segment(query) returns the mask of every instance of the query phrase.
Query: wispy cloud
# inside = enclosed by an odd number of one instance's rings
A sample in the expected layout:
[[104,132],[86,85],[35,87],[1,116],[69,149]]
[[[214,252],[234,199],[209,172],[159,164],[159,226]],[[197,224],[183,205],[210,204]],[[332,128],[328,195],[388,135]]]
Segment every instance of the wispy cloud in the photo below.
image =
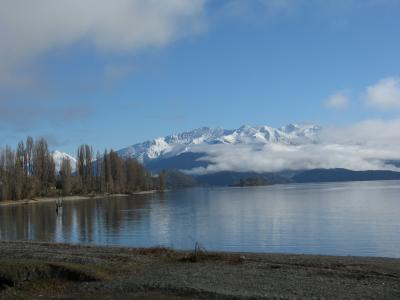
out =
[[[77,92],[84,91],[112,86],[114,82],[123,79],[134,70],[134,64],[114,60],[115,56],[121,57],[139,52],[149,48],[161,48],[187,35],[194,34],[202,30],[205,24],[203,15],[206,0],[167,0],[163,1],[151,0],[88,0],[84,1],[74,0],[39,0],[35,1],[15,0],[0,0],[0,64],[0,125],[2,130],[7,130],[24,132],[49,124],[62,124],[77,120],[83,120],[93,116],[93,111],[89,101],[74,101],[60,100],[66,98],[66,93],[75,98],[81,98]],[[80,74],[76,81],[72,75],[66,80],[55,76],[53,81],[46,78],[45,70],[40,67],[41,62],[46,61],[46,55],[53,50],[66,49],[82,43],[91,51],[102,56],[106,62],[102,74],[85,77],[81,82],[82,70],[76,67],[73,75]]]
[[11,129],[23,132],[31,129],[39,122],[58,126],[70,123],[68,122],[78,121],[90,118],[94,113],[93,109],[85,104],[77,104],[60,106],[57,102],[49,101],[37,101],[33,102],[28,100],[10,101],[0,100],[0,124],[1,128],[11,128]]
[[324,101],[325,106],[329,108],[338,109],[343,109],[349,106],[350,100],[347,94],[347,93],[341,91],[331,95]]
[[113,52],[132,52],[148,47],[161,47],[180,37],[200,30],[203,26],[202,15],[206,0],[166,0],[162,1],[146,0],[88,0],[84,1],[74,0],[39,0],[35,1],[15,0],[0,0],[0,38],[2,42],[0,48],[0,84],[13,85],[20,85],[30,81],[29,76],[24,69],[47,51],[60,47],[67,47],[81,41],[85,41],[104,53]]
[[396,109],[400,108],[400,77],[388,77],[381,80],[377,83],[366,88],[365,99],[368,105],[382,110]]

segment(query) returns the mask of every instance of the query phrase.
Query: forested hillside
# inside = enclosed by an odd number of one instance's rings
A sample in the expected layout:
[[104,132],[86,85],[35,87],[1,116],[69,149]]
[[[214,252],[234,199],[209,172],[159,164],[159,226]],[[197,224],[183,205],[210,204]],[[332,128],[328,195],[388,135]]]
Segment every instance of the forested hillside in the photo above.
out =
[[38,196],[49,196],[79,194],[112,193],[129,193],[157,189],[164,189],[164,181],[163,174],[154,178],[138,161],[132,158],[123,159],[114,151],[105,151],[102,155],[98,152],[95,157],[92,147],[88,145],[82,145],[78,148],[76,166],[73,166],[68,157],[62,160],[60,170],[56,171],[55,164],[46,140],[42,138],[35,140],[29,136],[25,142],[21,141],[15,150],[8,146],[0,150],[0,200],[13,200],[26,199]]

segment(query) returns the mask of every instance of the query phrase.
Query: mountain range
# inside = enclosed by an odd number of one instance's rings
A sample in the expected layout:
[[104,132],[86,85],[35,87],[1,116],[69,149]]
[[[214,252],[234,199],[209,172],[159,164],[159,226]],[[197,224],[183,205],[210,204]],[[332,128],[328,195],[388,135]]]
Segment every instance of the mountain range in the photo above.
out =
[[219,128],[214,129],[206,127],[201,128],[190,131],[159,138],[130,146],[117,151],[119,155],[125,158],[130,157],[136,158],[153,171],[174,168],[188,171],[196,167],[209,165],[206,161],[200,159],[204,154],[209,149],[216,145],[227,145],[231,146],[250,145],[256,147],[270,144],[293,145],[299,145],[319,142],[318,134],[322,128],[312,124],[290,124],[280,128],[275,128],[267,126],[256,126],[254,127],[246,125],[234,130],[228,130]]
[[[117,153],[124,158],[132,157],[140,161],[150,170],[155,173],[165,170],[175,171],[169,173],[169,181],[174,182],[184,182],[183,186],[196,184],[209,185],[237,185],[241,182],[281,183],[292,182],[339,181],[394,179],[400,179],[400,173],[386,170],[361,171],[355,171],[347,170],[341,165],[336,166],[329,154],[319,152],[343,146],[335,144],[327,146],[321,138],[322,128],[314,124],[290,124],[279,128],[275,128],[268,126],[242,126],[237,129],[229,130],[221,128],[212,128],[204,127],[181,133],[158,138],[140,143],[118,150]],[[68,157],[75,166],[76,159],[70,155],[54,150],[53,156],[59,168],[62,158]],[[395,168],[399,165],[399,160],[392,160],[387,163]],[[324,156],[328,156],[323,161],[313,162],[314,157],[320,158]],[[299,150],[303,151],[301,155],[296,154]],[[300,157],[293,160],[294,154]]]

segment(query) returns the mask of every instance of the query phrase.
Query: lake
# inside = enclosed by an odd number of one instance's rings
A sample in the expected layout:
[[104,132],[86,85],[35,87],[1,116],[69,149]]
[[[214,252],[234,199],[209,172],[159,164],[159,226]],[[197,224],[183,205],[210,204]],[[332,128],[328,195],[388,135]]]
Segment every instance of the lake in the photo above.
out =
[[340,255],[400,257],[400,181],[376,181],[366,182],[308,184],[292,184],[263,187],[235,188],[199,188],[171,191],[160,194],[152,194],[84,200],[66,201],[62,213],[57,216],[55,212],[55,204],[50,202],[24,205],[0,206],[0,240],[23,240],[142,247],[163,245],[177,249],[193,249],[196,241],[209,250],[256,252],[274,252]]

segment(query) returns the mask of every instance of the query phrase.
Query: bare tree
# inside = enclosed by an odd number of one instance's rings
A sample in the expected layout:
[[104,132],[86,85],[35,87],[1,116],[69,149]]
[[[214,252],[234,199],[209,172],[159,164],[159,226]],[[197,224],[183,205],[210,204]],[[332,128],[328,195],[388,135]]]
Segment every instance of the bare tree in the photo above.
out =
[[48,194],[49,189],[54,185],[55,181],[55,165],[52,157],[49,151],[46,139],[41,138],[35,142],[33,149],[33,153],[32,160],[33,164],[32,168],[34,180],[35,182],[34,186],[39,195],[44,195]]
[[60,174],[60,180],[62,192],[64,196],[69,195],[71,191],[72,185],[71,178],[72,180],[72,173],[71,162],[69,158],[64,158],[61,163],[60,171],[59,176]]
[[79,147],[77,153],[76,174],[72,173],[71,159],[62,159],[59,175],[57,177],[55,171],[55,163],[52,155],[49,151],[47,141],[42,138],[35,141],[29,136],[25,144],[21,141],[17,146],[16,152],[8,146],[0,150],[0,200],[8,199],[13,200],[36,196],[46,196],[54,193],[57,188],[61,189],[63,194],[88,192],[129,193],[140,190],[147,190],[155,187],[161,190],[164,189],[165,183],[164,173],[160,174],[158,178],[153,178],[149,172],[134,158],[123,159],[113,149],[109,152],[105,151],[103,157],[99,152],[93,161],[93,151],[91,146],[85,144]]

